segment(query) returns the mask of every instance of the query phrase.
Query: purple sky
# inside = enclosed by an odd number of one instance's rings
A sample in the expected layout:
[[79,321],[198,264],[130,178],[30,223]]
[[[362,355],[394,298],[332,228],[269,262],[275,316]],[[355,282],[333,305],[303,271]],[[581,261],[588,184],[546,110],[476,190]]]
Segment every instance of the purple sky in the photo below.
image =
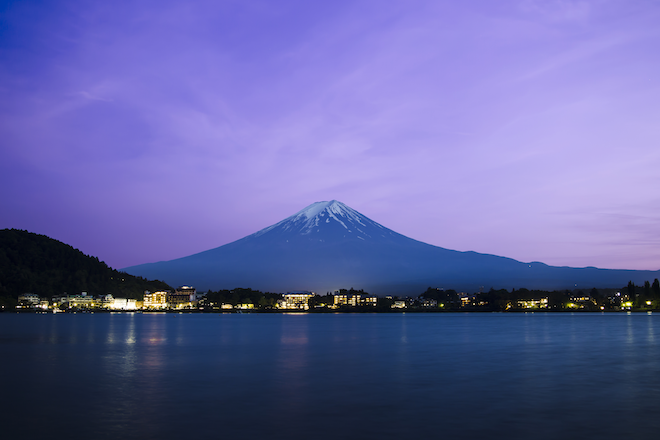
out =
[[2,2],[0,21],[0,228],[19,228],[51,236],[98,257],[115,268],[180,257],[226,244],[277,222],[316,201],[337,199],[389,228],[413,238],[450,249],[469,250],[558,265],[660,270],[660,3],[654,0],[292,1],[28,1]]

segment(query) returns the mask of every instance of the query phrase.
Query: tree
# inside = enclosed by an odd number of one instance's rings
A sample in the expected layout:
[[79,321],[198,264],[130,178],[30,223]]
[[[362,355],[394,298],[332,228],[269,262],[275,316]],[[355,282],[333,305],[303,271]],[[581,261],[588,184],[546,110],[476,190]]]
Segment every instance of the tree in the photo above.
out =
[[635,296],[635,284],[631,281],[629,281],[627,288],[629,298],[632,300],[634,300]]
[[651,287],[654,295],[656,296],[660,296],[660,281],[656,278],[653,283]]

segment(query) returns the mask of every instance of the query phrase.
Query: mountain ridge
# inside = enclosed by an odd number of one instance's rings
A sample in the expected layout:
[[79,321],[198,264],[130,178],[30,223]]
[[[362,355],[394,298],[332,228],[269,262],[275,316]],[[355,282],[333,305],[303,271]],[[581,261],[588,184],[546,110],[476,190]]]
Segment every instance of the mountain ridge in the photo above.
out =
[[233,242],[179,259],[128,267],[125,272],[150,278],[164,279],[170,284],[193,284],[201,290],[224,288],[247,287],[268,291],[310,290],[321,293],[347,287],[361,288],[377,294],[412,294],[422,292],[429,286],[471,291],[493,288],[572,289],[577,285],[585,287],[622,287],[629,281],[640,282],[660,276],[660,271],[643,271],[588,268],[557,267],[538,262],[525,263],[506,257],[475,252],[450,250],[415,240],[391,230],[336,200],[314,203],[279,222]]

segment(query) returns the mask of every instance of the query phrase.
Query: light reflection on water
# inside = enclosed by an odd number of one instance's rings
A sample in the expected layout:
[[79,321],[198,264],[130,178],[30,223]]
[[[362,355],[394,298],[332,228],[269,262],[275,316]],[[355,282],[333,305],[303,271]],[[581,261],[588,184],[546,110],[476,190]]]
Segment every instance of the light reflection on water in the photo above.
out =
[[437,438],[592,438],[656,438],[660,423],[660,351],[657,346],[659,314],[307,314],[285,315],[274,314],[210,315],[119,313],[115,314],[27,315],[0,314],[0,349],[3,354],[2,376],[5,380],[0,410],[11,438],[217,438]]

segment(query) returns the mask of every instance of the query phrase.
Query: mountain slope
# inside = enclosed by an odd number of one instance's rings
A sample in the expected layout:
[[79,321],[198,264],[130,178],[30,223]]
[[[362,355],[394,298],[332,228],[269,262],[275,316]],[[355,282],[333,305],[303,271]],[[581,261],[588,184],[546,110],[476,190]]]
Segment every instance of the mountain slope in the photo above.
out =
[[150,281],[120,272],[109,267],[95,257],[88,256],[68,245],[43,235],[12,229],[0,230],[0,296],[8,296],[16,299],[20,294],[28,292],[48,297],[66,292],[72,294],[86,291],[93,295],[111,293],[118,297],[139,298],[145,290],[159,290],[171,288],[161,281]]
[[659,277],[660,271],[635,271],[582,268],[553,267],[540,263],[522,263],[512,259],[473,252],[461,252],[437,247],[411,239],[386,228],[340,202],[334,200],[327,202],[317,202],[276,224],[234,242],[203,252],[179,259],[130,267],[123,270],[129,273],[146,277],[163,279],[172,284],[193,284],[200,290],[224,288],[249,287],[267,291],[310,290],[322,293],[344,287],[362,288],[377,294],[411,294],[423,292],[429,285],[471,291],[480,289],[521,287],[549,289],[572,288],[576,285],[587,287],[621,287],[631,280],[638,283]]

